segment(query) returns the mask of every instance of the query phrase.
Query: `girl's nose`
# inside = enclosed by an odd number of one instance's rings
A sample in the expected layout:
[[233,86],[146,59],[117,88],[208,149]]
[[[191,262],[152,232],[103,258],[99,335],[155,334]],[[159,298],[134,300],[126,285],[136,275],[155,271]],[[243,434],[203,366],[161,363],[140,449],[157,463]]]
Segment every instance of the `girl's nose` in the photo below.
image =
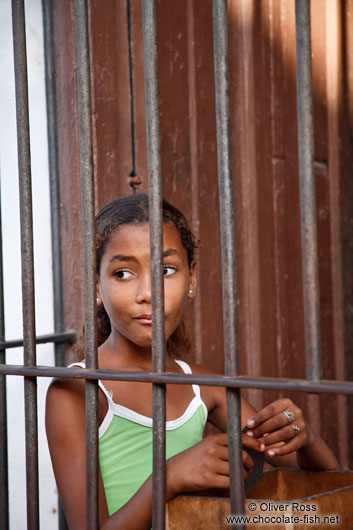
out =
[[147,277],[147,275],[139,282],[138,289],[138,290],[136,294],[136,303],[146,303],[150,304],[151,302],[151,279],[149,275]]

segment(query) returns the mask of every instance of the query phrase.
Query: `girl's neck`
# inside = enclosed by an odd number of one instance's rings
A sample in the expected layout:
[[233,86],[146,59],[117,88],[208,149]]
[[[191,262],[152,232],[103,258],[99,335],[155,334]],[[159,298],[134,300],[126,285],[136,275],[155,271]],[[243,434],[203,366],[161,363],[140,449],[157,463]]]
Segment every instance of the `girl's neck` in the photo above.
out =
[[107,364],[111,367],[115,366],[120,368],[125,367],[133,369],[139,368],[145,371],[152,371],[152,351],[151,347],[141,347],[127,340],[126,338],[119,334],[111,333],[105,343],[99,348],[100,364],[100,368],[108,367]]

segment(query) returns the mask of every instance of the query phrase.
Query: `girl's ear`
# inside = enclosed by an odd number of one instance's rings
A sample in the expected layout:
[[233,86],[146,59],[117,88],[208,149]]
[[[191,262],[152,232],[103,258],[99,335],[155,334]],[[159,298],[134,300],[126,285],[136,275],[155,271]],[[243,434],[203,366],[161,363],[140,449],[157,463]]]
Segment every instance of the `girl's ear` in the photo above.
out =
[[99,290],[99,286],[97,281],[96,289],[96,293],[97,299],[96,297],[97,306],[100,307],[98,306],[102,305],[102,300],[100,296]]
[[196,273],[196,263],[197,262],[193,261],[190,266],[189,275],[189,280],[188,297],[189,299],[193,299],[195,297],[196,293],[197,284]]

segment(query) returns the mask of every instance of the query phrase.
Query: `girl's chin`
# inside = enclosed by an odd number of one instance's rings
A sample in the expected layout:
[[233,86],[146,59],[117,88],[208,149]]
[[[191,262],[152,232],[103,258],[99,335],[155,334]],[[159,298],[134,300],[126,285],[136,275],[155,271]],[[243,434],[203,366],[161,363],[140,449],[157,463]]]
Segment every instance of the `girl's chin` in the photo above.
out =
[[132,343],[139,347],[144,348],[151,348],[152,346],[152,333],[151,336],[137,337],[136,337],[129,339]]
[[[141,348],[152,348],[152,330],[151,327],[148,333],[142,334],[137,334],[133,336],[132,335],[123,333],[121,330],[118,330],[118,333],[123,337],[129,342]],[[166,343],[172,334],[166,330],[167,331],[167,335],[165,339]]]

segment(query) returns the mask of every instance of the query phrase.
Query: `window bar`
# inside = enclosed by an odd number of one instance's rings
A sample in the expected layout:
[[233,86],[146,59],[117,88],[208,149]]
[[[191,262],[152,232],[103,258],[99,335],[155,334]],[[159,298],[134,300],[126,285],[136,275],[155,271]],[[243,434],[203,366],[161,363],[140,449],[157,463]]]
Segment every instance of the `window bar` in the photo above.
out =
[[[35,336],[35,340],[36,344],[42,344],[51,342],[55,344],[66,343],[73,343],[77,335],[76,331],[67,331],[60,333],[53,333]],[[5,350],[19,347],[23,346],[24,342],[22,338],[20,339],[4,340],[0,340],[0,348]]]
[[[54,328],[55,334],[62,334],[64,330],[62,274],[61,245],[60,204],[59,174],[57,144],[56,96],[55,73],[54,31],[53,30],[53,9],[52,0],[42,0],[43,26],[44,49],[45,65],[45,79],[47,114],[48,153],[49,163],[50,204],[51,220],[52,266],[54,312]],[[55,351],[55,366],[65,366],[65,342],[55,342],[54,353]],[[68,530],[68,526],[61,502],[59,497],[58,508],[59,530]]]
[[[90,81],[89,42],[88,27],[88,13],[87,0],[74,0],[75,20],[78,106],[78,119],[80,143],[80,166],[82,214],[83,268],[84,290],[85,356],[87,368],[96,369],[98,364],[97,354],[96,293],[95,260],[94,211],[93,149],[92,145],[92,127]],[[86,411],[86,460],[87,472],[86,476],[87,530],[96,530],[98,525],[98,380],[86,381],[86,391],[85,395]]]
[[[0,528],[4,530],[8,530],[9,526],[8,484],[8,460],[7,437],[7,411],[6,388],[6,374],[0,376],[0,427],[1,431],[0,436],[0,474],[1,478],[0,483]],[[2,342],[5,340],[5,323],[4,300],[3,277],[3,264],[2,241],[2,230],[1,207],[1,195],[0,197],[0,338]],[[6,361],[5,350],[4,346],[0,346],[0,364],[5,365]]]
[[[164,283],[162,250],[163,242],[162,195],[159,121],[159,106],[157,56],[156,11],[155,0],[143,0],[142,4],[143,12],[144,71],[145,81],[146,121],[149,181],[149,208],[150,230],[152,309],[152,371],[159,374],[165,371],[164,301]],[[155,530],[162,530],[165,526],[165,487],[166,483],[165,464],[165,422],[166,418],[165,405],[165,385],[157,382],[153,386],[153,476],[152,525]]]
[[[26,43],[25,18],[24,4],[23,0],[12,0],[13,35],[14,53],[16,105],[18,157],[20,203],[21,242],[22,294],[24,346],[24,366],[36,366],[34,282],[33,242],[32,200],[31,181],[30,142],[29,123]],[[24,377],[25,408],[26,454],[27,521],[28,529],[33,530],[39,528],[38,462],[37,394],[37,383],[35,377]]]
[[306,346],[306,362],[307,378],[316,381],[322,378],[321,353],[320,317],[319,302],[319,285],[317,247],[316,207],[315,178],[313,161],[314,157],[313,116],[310,29],[310,0],[296,0],[295,6],[296,12],[296,34],[297,96],[299,170],[300,186],[301,227],[302,241],[302,256],[304,299],[305,334]]
[[[236,264],[234,222],[234,202],[232,172],[231,145],[230,114],[228,68],[228,31],[227,0],[213,0],[213,29],[216,108],[218,168],[222,267],[222,283],[224,346],[225,376],[237,376],[238,366],[237,343],[237,322],[236,299],[237,295],[236,280]],[[240,393],[239,389],[226,389],[227,406],[228,446],[229,456],[231,513],[236,514],[244,513],[244,492],[242,468],[242,451]]]
[[[59,334],[64,333],[63,308],[62,272],[61,249],[60,201],[58,157],[57,150],[56,96],[54,58],[54,42],[52,13],[53,9],[52,4],[52,0],[42,0],[43,20],[44,51],[45,59],[45,78],[47,113],[48,145],[49,161],[50,196],[51,222],[52,256],[53,278],[54,310],[54,325],[55,333]],[[64,343],[57,343],[55,347],[56,364],[59,366],[64,366],[64,357],[65,347]]]
[[221,387],[236,388],[251,388],[265,390],[277,390],[289,392],[296,392],[338,394],[353,394],[353,381],[326,380],[312,381],[305,379],[299,379],[268,377],[257,377],[237,376],[233,377],[221,375],[187,374],[179,374],[148,372],[122,372],[118,371],[44,366],[26,367],[19,365],[0,365],[0,374],[34,377],[52,377],[86,379],[96,379],[116,381],[129,381],[168,384],[192,384]]

